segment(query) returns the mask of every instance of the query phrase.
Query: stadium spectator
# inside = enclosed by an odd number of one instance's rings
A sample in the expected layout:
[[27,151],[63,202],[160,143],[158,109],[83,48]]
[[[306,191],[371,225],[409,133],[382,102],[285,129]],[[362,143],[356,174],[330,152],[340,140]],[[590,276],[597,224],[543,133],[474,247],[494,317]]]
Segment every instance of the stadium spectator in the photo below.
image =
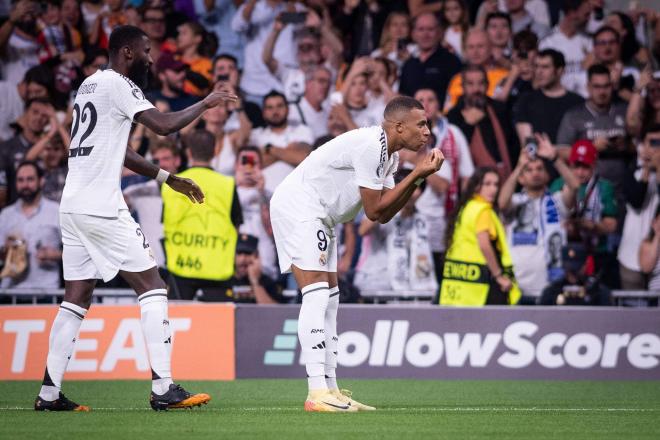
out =
[[445,0],[442,4],[442,8],[440,14],[441,28],[445,30],[443,40],[444,45],[452,49],[454,54],[463,61],[463,38],[467,33],[470,25],[468,8],[464,0]]
[[263,48],[262,59],[271,74],[275,76],[281,84],[285,96],[290,103],[299,101],[304,93],[305,85],[305,77],[306,73],[318,66],[321,62],[321,51],[320,53],[321,42],[320,35],[313,29],[307,28],[303,28],[295,32],[294,35],[296,46],[296,56],[297,62],[295,66],[287,66],[277,60],[273,55],[274,48],[280,34],[287,24],[283,23],[281,17],[276,19],[273,28],[266,41]]
[[156,105],[160,102],[166,104],[167,111],[178,111],[188,107],[198,101],[198,98],[185,92],[186,65],[182,62],[175,59],[173,55],[169,52],[162,52],[156,64],[156,68],[161,86],[159,90],[149,93],[148,98]]
[[163,225],[167,266],[170,276],[170,288],[169,293],[174,299],[193,300],[199,288],[202,292],[201,301],[232,301],[229,279],[234,275],[234,262],[238,228],[243,221],[240,205],[233,178],[221,175],[210,168],[210,164],[215,148],[215,140],[212,134],[204,130],[196,130],[186,135],[185,144],[190,168],[178,175],[193,179],[206,195],[204,203],[192,209],[186,196],[176,193],[169,187],[162,188],[163,208]]
[[512,110],[519,97],[526,92],[532,92],[534,85],[534,64],[537,52],[538,39],[533,32],[524,30],[514,36],[513,43],[512,63],[508,75],[498,84],[494,93],[493,98],[499,101],[506,102],[509,110]]
[[335,7],[334,16],[334,22],[343,38],[343,43],[346,60],[351,61],[358,57],[367,56],[377,47],[381,31],[391,6],[388,2],[380,2],[376,0],[350,0],[342,2]]
[[488,38],[491,43],[491,61],[494,65],[506,68],[510,68],[511,44],[512,31],[511,26],[511,19],[508,14],[501,12],[489,13],[485,22],[485,28]]
[[[561,257],[561,251],[566,242],[565,232],[562,225],[569,215],[575,201],[575,195],[579,182],[550,142],[547,135],[536,135],[536,141],[538,146],[536,151],[522,151],[516,167],[501,187],[498,202],[499,208],[506,220],[507,234],[515,276],[522,293],[521,304],[533,304],[537,303],[545,287],[563,276]],[[546,167],[546,161],[553,164],[567,183],[560,193],[551,194],[548,190],[550,176]],[[518,184],[522,187],[522,191],[514,193]]]
[[374,108],[377,113],[382,114],[388,102],[397,95],[393,89],[398,79],[396,65],[388,59],[380,57],[372,60],[368,78],[368,87],[367,96],[370,107]]
[[262,263],[258,248],[260,240],[257,237],[242,233],[238,237],[238,241],[236,247],[235,268],[234,275],[230,281],[231,288],[234,301],[240,303],[275,304],[285,302],[285,300],[281,293],[281,289],[272,278],[263,273]]
[[37,40],[38,30],[37,20],[39,15],[38,4],[31,0],[21,0],[13,4],[9,18],[0,27],[0,73],[3,80],[16,84],[21,81],[28,69],[39,64],[39,45]]
[[233,112],[237,114],[239,122],[239,126],[237,130],[228,131],[227,124],[230,112],[228,103],[222,103],[213,108],[206,111],[202,116],[202,120],[204,123],[204,128],[215,136],[216,141],[214,155],[210,166],[216,171],[222,174],[230,176],[234,175],[236,159],[236,153],[246,142],[250,136],[252,126],[243,108],[240,99],[236,104],[232,103],[233,106],[238,105]]
[[327,125],[330,108],[328,97],[332,79],[332,74],[328,68],[321,66],[317,66],[306,73],[305,78],[305,90],[303,95],[298,102],[290,103],[291,107],[288,118],[289,123],[293,125],[300,124],[308,126],[312,132],[313,138],[316,139],[328,133]]
[[61,235],[59,226],[58,203],[42,197],[43,173],[35,162],[21,162],[16,169],[16,190],[19,200],[0,211],[0,242],[3,248],[0,253],[6,263],[0,275],[2,288],[58,288],[60,284],[59,270],[62,254]]
[[42,191],[44,198],[60,203],[68,170],[67,164],[68,148],[61,134],[60,136],[54,136],[46,145],[40,155],[38,161],[44,171],[44,181]]
[[[370,220],[364,215],[357,232],[362,237],[360,258],[357,264],[354,285],[362,291],[383,292],[392,291],[396,292],[415,291],[435,292],[438,286],[429,241],[429,230],[424,216],[417,212],[415,206],[425,189],[427,183],[423,182],[410,198],[398,214],[389,222],[382,224]],[[397,183],[410,173],[411,169],[399,171],[395,176]]]
[[626,104],[622,102],[614,102],[613,97],[613,85],[609,69],[602,65],[594,65],[589,68],[588,75],[588,84],[589,96],[588,100],[565,113],[559,128],[557,139],[557,145],[571,145],[579,139],[587,139],[591,141],[599,152],[598,169],[598,174],[613,183],[620,197],[626,169],[629,163],[633,160],[635,152],[633,146],[627,138],[625,122],[626,112]]
[[77,0],[62,0],[61,7],[62,18],[64,23],[69,27],[75,30],[81,37],[86,35],[85,30],[84,22],[82,19],[82,15],[80,2]]
[[195,96],[205,96],[212,85],[212,78],[211,74],[212,66],[212,58],[216,50],[216,43],[212,36],[198,23],[192,21],[188,21],[177,28],[178,33],[176,40],[177,53],[180,59],[188,68],[186,72],[186,80],[184,84],[184,91],[189,94]]
[[639,152],[639,161],[642,165],[636,172],[629,171],[623,188],[626,204],[626,212],[621,241],[618,251],[618,257],[621,287],[626,290],[642,290],[647,288],[646,278],[640,267],[639,249],[642,242],[648,235],[652,228],[659,204],[657,171],[660,166],[660,125],[656,125],[645,136]]
[[[128,186],[123,192],[124,197],[134,216],[139,223],[153,253],[154,258],[162,275],[166,270],[166,261],[163,246],[164,235],[163,230],[163,199],[161,193],[162,185],[152,178],[148,181]],[[152,162],[171,174],[176,174],[181,164],[180,153],[172,141],[168,139],[162,139],[151,150]]]
[[[597,167],[598,151],[590,140],[580,140],[574,143],[570,151],[569,163],[573,172],[580,184],[576,197],[575,209],[566,224],[568,242],[580,244],[585,250],[589,256],[586,275],[591,276],[605,276],[610,284],[614,284],[617,273],[611,266],[613,261],[608,241],[608,236],[617,230],[617,204],[612,183],[600,176],[596,171]],[[566,183],[561,176],[553,182],[550,188],[551,193],[561,191]]]
[[409,43],[411,27],[410,24],[410,17],[404,11],[393,11],[386,18],[380,38],[379,47],[371,53],[371,58],[384,57],[394,62],[399,70],[415,47]]
[[423,13],[415,19],[412,32],[412,38],[418,49],[418,53],[407,60],[402,68],[399,90],[402,94],[413,96],[416,91],[421,88],[430,88],[435,91],[440,101],[444,103],[449,82],[454,75],[460,71],[461,63],[459,59],[440,44],[442,37],[441,30],[437,19],[432,13]]
[[540,305],[581,305],[606,306],[610,305],[610,290],[600,282],[600,278],[590,273],[590,262],[589,255],[581,245],[570,244],[562,249],[562,261],[564,276],[547,287],[543,291],[540,300]]
[[[280,13],[287,12],[302,11],[303,7],[299,4],[286,3],[279,0],[270,1],[264,0],[248,0],[241,5],[232,20],[232,30],[245,36],[244,58],[245,62],[241,79],[240,87],[246,94],[245,99],[260,104],[265,96],[272,90],[282,90],[279,82],[268,70],[262,59],[263,47],[274,25],[275,19]],[[293,35],[294,26],[286,26],[277,40],[273,54],[274,58],[285,65],[296,65],[296,53]]]
[[247,146],[238,150],[236,164],[236,181],[237,191],[243,214],[244,221],[239,230],[240,233],[255,236],[258,240],[258,246],[261,268],[264,273],[276,280],[280,273],[277,267],[275,250],[270,223],[270,216],[268,208],[271,194],[266,190],[261,161],[261,151],[255,147]]
[[129,15],[124,7],[124,0],[103,0],[104,5],[96,17],[94,24],[90,27],[89,38],[89,42],[94,45],[104,49],[108,49],[109,37],[113,29],[119,26],[130,24],[129,19]]
[[410,13],[413,18],[418,16],[424,13],[429,13],[438,14],[442,9],[442,1],[434,0],[407,0],[407,6]]
[[90,76],[98,70],[102,68],[108,64],[109,60],[108,52],[104,49],[97,49],[90,51],[86,54],[82,64],[82,76],[83,77],[79,78],[81,83],[85,79]]
[[[253,127],[260,127],[264,126],[261,108],[258,104],[246,100],[244,91],[240,90],[240,73],[238,67],[238,62],[236,58],[229,54],[220,54],[214,59],[212,75],[214,79],[214,86],[221,81],[225,86],[229,86],[233,92],[241,98],[242,106]],[[240,121],[236,112],[232,112],[227,123],[227,130],[233,130],[238,129],[240,125]]]
[[342,86],[341,92],[336,92],[332,94],[330,98],[331,104],[331,112],[340,117],[349,130],[361,127],[365,127],[377,125],[382,121],[384,107],[378,102],[371,100],[369,94],[369,80],[373,73],[373,60],[368,57],[363,57],[355,60],[347,73]]
[[584,102],[583,98],[577,94],[566,90],[561,81],[565,67],[564,57],[561,52],[551,49],[544,49],[537,54],[534,61],[534,81],[538,89],[522,94],[514,108],[514,119],[517,133],[521,143],[535,133],[546,133],[553,144],[558,143],[557,136],[563,116],[571,109]]
[[468,65],[463,70],[462,74],[463,88],[465,92],[456,105],[447,115],[449,122],[455,125],[462,131],[469,143],[472,158],[476,167],[492,166],[496,168],[503,179],[508,176],[517,160],[519,152],[519,145],[513,133],[513,128],[505,105],[486,96],[488,80],[485,70],[481,66]]
[[639,251],[639,259],[642,272],[648,276],[648,289],[655,291],[660,290],[660,213],[656,208],[655,216],[653,221],[651,230],[647,237],[641,244]]
[[550,30],[547,25],[535,20],[533,16],[526,10],[526,0],[505,0],[506,8],[511,18],[511,26],[513,34],[516,34],[525,30],[533,32],[539,40],[543,38],[549,34]]
[[[150,54],[154,63],[151,69],[151,74],[155,80],[158,74],[156,67],[158,61],[166,40],[166,18],[165,11],[160,8],[148,5],[142,10],[141,15],[142,28],[149,38],[151,43],[150,48]],[[149,88],[154,87],[150,80]]]
[[0,144],[0,207],[4,206],[8,203],[13,203],[16,199],[17,195],[14,191],[15,183],[15,170],[19,163],[24,160],[25,156],[30,149],[41,137],[53,113],[53,108],[49,100],[44,98],[35,98],[27,102],[25,112],[21,117],[22,125],[19,133],[8,140]]
[[446,233],[446,243],[447,251],[443,271],[443,278],[438,299],[441,305],[464,306],[472,306],[518,304],[521,294],[515,280],[505,232],[497,214],[497,203],[500,179],[498,169],[482,167],[477,169],[469,180],[458,204],[450,216]]
[[271,92],[264,97],[263,106],[263,118],[266,123],[266,127],[253,129],[248,144],[259,147],[262,151],[262,166],[264,170],[265,188],[272,194],[276,186],[309,154],[311,145],[314,141],[311,130],[306,125],[292,125],[288,123],[289,107],[283,94],[276,92]]
[[606,25],[616,30],[620,37],[621,41],[621,58],[624,66],[630,66],[635,67],[641,70],[645,66],[651,61],[651,55],[648,48],[640,44],[638,40],[633,20],[625,13],[618,11],[614,11],[609,14],[605,20]]
[[[430,247],[433,257],[437,280],[441,281],[442,263],[445,247],[444,239],[447,213],[451,212],[457,201],[460,190],[469,177],[473,174],[474,168],[466,140],[459,128],[449,123],[439,110],[439,103],[434,91],[430,89],[419,89],[414,96],[424,107],[427,119],[431,127],[430,148],[440,148],[444,155],[446,164],[437,172],[427,178],[427,189],[422,194],[416,205],[417,210],[424,218],[428,226]],[[403,149],[399,154],[402,162],[408,156],[412,156],[413,163],[418,160],[417,155],[408,153]],[[425,153],[428,149],[419,149]]]
[[52,74],[47,68],[40,66],[36,66],[29,69],[21,81],[17,83],[9,81],[0,81],[0,142],[5,141],[14,136],[14,130],[11,125],[19,122],[20,117],[24,114],[25,102],[37,98],[48,98],[52,87]]
[[626,124],[628,132],[631,136],[637,138],[651,126],[655,124],[660,124],[660,71],[652,73],[650,68],[648,67],[641,72],[639,80],[631,96],[626,113]]
[[80,5],[81,11],[85,32],[85,34],[89,34],[90,30],[92,30],[95,24],[97,18],[105,6],[102,1],[98,0],[83,0]]
[[[487,96],[491,97],[495,94],[496,87],[502,79],[506,77],[508,73],[508,69],[495,64],[493,60],[492,44],[487,33],[481,29],[473,28],[468,31],[465,38],[464,53],[466,64],[482,67],[485,71],[487,76],[487,88],[486,92]],[[444,104],[445,113],[454,107],[464,92],[463,86],[462,73],[459,72],[454,75],[449,84],[447,92],[447,100]]]
[[219,43],[217,54],[229,54],[235,58],[239,66],[243,66],[244,62],[243,57],[243,48],[245,44],[245,39],[242,34],[234,32],[231,28],[231,22],[238,9],[237,3],[232,0],[211,0],[213,1],[194,2],[195,11],[200,23],[205,27],[207,31],[217,36]]
[[561,52],[564,56],[566,64],[562,78],[562,83],[567,90],[586,97],[587,93],[582,81],[585,71],[582,65],[586,55],[592,51],[592,41],[584,32],[592,8],[589,0],[564,0],[562,4],[563,17],[559,23],[548,36],[541,40],[539,46],[540,50],[551,48]]

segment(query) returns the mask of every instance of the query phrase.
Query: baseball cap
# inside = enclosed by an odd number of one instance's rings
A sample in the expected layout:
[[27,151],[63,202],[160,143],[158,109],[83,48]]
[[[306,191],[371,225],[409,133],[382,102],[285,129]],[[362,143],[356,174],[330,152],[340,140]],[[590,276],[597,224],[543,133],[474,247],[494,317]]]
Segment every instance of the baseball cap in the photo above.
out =
[[159,73],[169,70],[180,71],[186,69],[186,64],[174,58],[174,55],[170,52],[163,52],[160,56],[156,64],[156,68]]
[[594,164],[597,159],[598,153],[595,147],[591,141],[584,139],[582,139],[575,142],[572,146],[569,158],[569,163],[572,164],[581,163],[589,166]]
[[246,234],[239,234],[236,247],[236,253],[252,254],[256,252],[258,247],[258,238],[252,235]]

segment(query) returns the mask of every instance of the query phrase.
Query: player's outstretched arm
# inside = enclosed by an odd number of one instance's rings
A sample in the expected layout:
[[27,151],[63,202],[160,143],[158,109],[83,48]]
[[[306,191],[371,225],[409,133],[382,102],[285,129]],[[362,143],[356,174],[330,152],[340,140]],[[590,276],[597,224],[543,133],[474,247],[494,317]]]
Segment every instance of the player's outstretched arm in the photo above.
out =
[[174,190],[185,195],[194,203],[203,203],[204,199],[204,195],[201,189],[190,179],[179,177],[175,175],[166,173],[154,164],[145,159],[129,147],[127,147],[124,164],[127,168],[143,176],[159,180],[162,176],[162,183],[165,183]]
[[417,187],[416,182],[419,178],[425,178],[438,171],[444,161],[444,157],[439,149],[433,149],[424,160],[419,163],[412,172],[391,190],[384,191],[374,190],[362,187],[360,189],[361,196],[366,216],[372,221],[376,221],[382,224],[389,222],[394,216],[407,202]]
[[183,128],[188,125],[207,110],[219,104],[224,101],[233,102],[237,101],[237,96],[226,89],[222,88],[217,88],[201,101],[180,111],[174,112],[163,113],[154,108],[142,112],[135,116],[135,120],[161,136],[167,135]]

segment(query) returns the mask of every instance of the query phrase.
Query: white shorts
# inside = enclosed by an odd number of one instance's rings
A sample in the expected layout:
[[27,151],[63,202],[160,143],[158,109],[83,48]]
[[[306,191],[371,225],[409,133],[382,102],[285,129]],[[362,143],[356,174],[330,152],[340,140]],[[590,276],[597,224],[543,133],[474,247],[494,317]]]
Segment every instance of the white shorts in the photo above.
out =
[[334,229],[327,226],[319,219],[300,221],[290,217],[280,216],[271,219],[272,226],[281,274],[291,272],[292,265],[307,271],[337,272],[337,244]]
[[63,251],[63,271],[65,280],[81,280],[102,278],[106,282],[114,278],[120,270],[130,272],[142,272],[157,265],[148,242],[140,227],[131,216],[127,210],[120,210],[117,218],[111,218],[80,214],[60,213],[60,221],[62,233]]

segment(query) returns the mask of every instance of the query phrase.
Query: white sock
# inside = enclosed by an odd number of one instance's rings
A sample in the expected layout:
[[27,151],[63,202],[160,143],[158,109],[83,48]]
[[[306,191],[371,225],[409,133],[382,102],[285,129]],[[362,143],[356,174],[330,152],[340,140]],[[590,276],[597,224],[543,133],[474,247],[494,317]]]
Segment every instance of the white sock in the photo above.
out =
[[326,346],[325,369],[325,376],[326,384],[329,389],[338,389],[336,378],[337,356],[338,337],[337,334],[337,317],[339,302],[339,286],[330,289],[329,300],[325,316],[325,336]]
[[166,393],[173,382],[171,372],[171,332],[168,318],[167,299],[167,289],[155,289],[144,293],[138,297],[141,314],[141,325],[148,351],[152,372],[152,391],[159,396]]
[[309,391],[327,388],[325,380],[324,369],[326,347],[324,326],[325,316],[330,294],[327,282],[320,282],[305,286],[302,290],[302,305],[300,311],[298,323],[298,335],[301,346],[301,357],[306,366]]
[[53,322],[49,338],[49,349],[44,377],[39,395],[43,399],[49,401],[54,401],[59,397],[62,381],[65,372],[70,358],[73,353],[75,341],[82,322],[88,310],[69,302],[63,301]]

